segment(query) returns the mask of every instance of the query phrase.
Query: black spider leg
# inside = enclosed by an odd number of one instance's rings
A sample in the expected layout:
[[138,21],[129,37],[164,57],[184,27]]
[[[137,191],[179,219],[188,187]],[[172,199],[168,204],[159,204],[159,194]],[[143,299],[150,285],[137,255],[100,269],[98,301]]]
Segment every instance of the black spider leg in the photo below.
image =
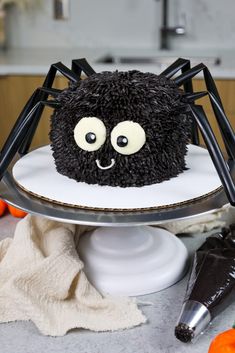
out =
[[[182,73],[188,72],[191,69],[190,60],[182,58],[179,58],[174,62],[160,74],[160,76],[164,76],[168,79],[173,77],[177,72],[181,70]],[[198,145],[199,145],[199,137],[198,128],[195,119],[192,120],[192,124],[191,139],[193,144]],[[185,92],[189,93],[193,93],[193,86],[192,79],[185,81],[183,85]]]
[[[47,99],[49,93],[50,94],[55,97],[55,94],[56,90],[51,88],[50,90],[50,87],[53,83],[56,73],[57,70],[61,72],[63,74],[68,78],[74,81],[75,81],[76,77],[70,70],[61,63],[54,63],[56,64],[52,64],[44,82],[44,87],[36,90],[35,91],[29,99],[24,108],[20,114],[13,128],[11,133],[6,142],[3,148],[2,153],[8,148],[8,143],[11,143],[11,135],[15,133],[13,132],[19,127],[21,123],[34,105],[39,101],[40,101],[40,92],[44,90],[45,96],[44,94],[43,98]],[[23,151],[18,151],[22,154],[24,154],[24,148]],[[36,118],[40,119],[40,116]],[[45,90],[48,89],[47,91]],[[42,110],[41,113],[42,115]]]
[[190,103],[195,101],[196,100],[205,96],[209,94],[208,93],[207,91],[202,91],[198,92],[190,93],[185,93],[184,95],[184,99]]
[[[74,60],[74,67],[78,68],[81,63],[81,70],[79,75],[68,68],[60,62],[51,65],[42,87],[35,90],[35,91],[29,99],[19,116],[9,136],[2,149],[0,157],[0,178],[4,174],[6,166],[10,165],[11,160],[14,156],[14,153],[19,152],[21,155],[27,153],[41,116],[45,105],[54,107],[58,107],[58,103],[51,101],[46,101],[49,95],[55,97],[62,92],[61,91],[52,87],[57,71],[61,73],[71,81],[77,83],[80,79],[81,71],[84,71],[87,75],[91,72],[94,73],[94,71],[84,59],[78,60]],[[22,141],[20,146],[17,142],[17,148],[13,149],[12,145],[15,140],[16,136],[18,136],[22,130],[22,126],[25,126],[25,120],[29,115],[31,124],[27,128],[23,130],[26,136],[16,141]],[[36,105],[38,109],[33,109]],[[8,152],[13,150],[13,154]]]
[[159,76],[163,76],[169,79],[170,78],[174,76],[178,71],[182,70],[182,72],[185,72],[189,70],[190,68],[190,60],[182,58],[179,58],[174,62],[162,72],[161,72]]
[[[191,94],[186,94],[185,93],[184,98],[190,103],[202,97],[207,95],[209,96],[212,103],[216,106],[217,110],[217,114],[219,117],[219,124],[221,124],[220,129],[225,146],[227,141],[228,146],[230,153],[229,160],[235,160],[235,135],[231,126],[228,119],[227,118],[224,111],[221,107],[220,104],[215,96],[210,92],[205,91],[203,92],[198,92]],[[223,135],[222,133],[223,130]]]
[[[57,71],[61,73],[71,81],[74,82],[78,82],[81,78],[81,73],[84,72],[88,76],[95,73],[95,72],[92,68],[84,58],[72,60],[72,68],[71,70],[64,65],[60,62],[52,65],[43,84],[43,87],[52,87]],[[39,122],[45,106],[41,106],[35,115],[34,121],[28,133],[28,138],[24,142],[19,151],[20,154],[23,155],[27,153],[30,147],[31,143]],[[48,94],[46,92],[39,95],[38,101],[45,100],[48,98]]]
[[21,125],[24,120],[25,116],[27,115],[34,105],[34,101],[36,100],[36,96],[37,98],[39,92],[42,91],[46,92],[54,97],[61,92],[60,90],[45,88],[37,88],[27,102],[25,106],[19,116],[11,131],[11,132],[6,141],[1,151],[1,155],[4,155],[8,149],[11,144],[12,140],[14,137],[15,133],[17,133]]
[[13,159],[15,155],[19,150],[24,140],[27,136],[27,132],[31,126],[34,120],[35,114],[40,108],[41,110],[41,106],[48,106],[53,108],[57,108],[59,105],[59,103],[55,101],[51,100],[47,101],[43,101],[37,102],[24,118],[21,122],[21,123],[14,132],[14,134],[11,134],[11,139],[8,144],[8,148],[0,155],[0,180],[1,180],[8,167]]
[[[44,88],[51,88],[54,82],[57,72],[58,71],[64,76],[70,80],[68,81],[76,82],[79,80],[79,76],[78,76],[72,71],[63,64],[59,62],[51,65],[51,66],[46,77],[42,86]],[[34,120],[32,124],[27,133],[27,136],[19,150],[19,153],[22,155],[26,154],[28,151],[32,142],[33,137],[35,133],[41,117],[44,109],[44,105],[41,105],[39,109],[35,112]],[[35,105],[38,101],[45,101],[48,97],[48,92],[42,90],[38,92],[33,100],[31,107]],[[26,113],[27,115],[27,110]]]
[[81,80],[81,75],[83,71],[87,76],[90,76],[96,73],[95,71],[89,64],[85,58],[80,58],[82,59],[76,59],[72,60],[72,71],[77,74],[80,78]]
[[196,105],[190,105],[190,109],[193,115],[197,122],[205,142],[209,153],[219,176],[225,192],[229,201],[231,205],[235,206],[235,183],[231,174],[229,166],[225,161],[223,155],[219,146],[216,140],[215,136],[207,118],[202,106]]
[[173,81],[179,86],[183,84],[188,80],[190,80],[196,75],[200,72],[203,71],[205,82],[210,99],[211,104],[222,136],[229,159],[233,160],[235,152],[234,153],[235,147],[235,137],[234,132],[225,114],[223,106],[213,78],[212,77],[209,70],[205,65],[201,63],[178,77]]
[[235,161],[235,135],[232,127],[226,115],[217,98],[213,93],[209,92],[208,92],[213,109],[219,126],[226,149],[230,160],[231,160]]

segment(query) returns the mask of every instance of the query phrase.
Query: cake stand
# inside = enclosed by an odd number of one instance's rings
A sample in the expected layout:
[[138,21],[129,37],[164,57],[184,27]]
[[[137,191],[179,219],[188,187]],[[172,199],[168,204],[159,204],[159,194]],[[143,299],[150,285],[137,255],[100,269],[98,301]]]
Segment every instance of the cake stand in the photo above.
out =
[[161,290],[173,284],[182,278],[187,269],[187,252],[185,246],[176,236],[161,228],[149,227],[174,220],[188,219],[212,212],[228,203],[216,171],[207,150],[197,146],[189,146],[189,151],[185,161],[189,169],[177,177],[163,183],[141,188],[113,188],[76,182],[57,173],[49,146],[45,146],[29,153],[18,160],[14,160],[11,166],[0,183],[0,196],[8,203],[29,213],[58,221],[97,227],[80,238],[80,254],[85,263],[85,271],[88,277],[97,289],[104,293],[123,295],[141,295]]

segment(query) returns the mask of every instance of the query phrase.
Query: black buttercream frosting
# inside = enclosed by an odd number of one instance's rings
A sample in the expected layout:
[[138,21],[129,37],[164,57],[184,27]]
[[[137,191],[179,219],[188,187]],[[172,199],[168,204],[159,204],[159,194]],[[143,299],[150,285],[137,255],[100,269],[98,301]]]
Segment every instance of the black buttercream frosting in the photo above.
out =
[[[191,118],[186,108],[188,104],[182,99],[183,93],[172,80],[149,73],[144,73],[137,71],[117,72],[104,72],[95,74],[70,86],[61,93],[57,99],[60,103],[60,107],[55,110],[51,120],[50,139],[56,166],[58,172],[78,181],[94,184],[127,187],[134,186],[138,187],[161,182],[176,176],[185,170],[185,156],[187,152],[187,144],[190,138],[191,124]],[[117,152],[110,143],[110,134],[113,128],[120,122],[128,120],[139,123],[146,133],[146,142],[139,151],[131,155],[124,155]],[[82,117],[96,117],[104,122],[107,132],[105,143],[96,151],[92,152],[85,151],[78,146],[74,139],[74,128]],[[105,170],[98,168],[95,162],[97,158],[102,166],[109,165],[112,158],[116,161],[112,168]]]

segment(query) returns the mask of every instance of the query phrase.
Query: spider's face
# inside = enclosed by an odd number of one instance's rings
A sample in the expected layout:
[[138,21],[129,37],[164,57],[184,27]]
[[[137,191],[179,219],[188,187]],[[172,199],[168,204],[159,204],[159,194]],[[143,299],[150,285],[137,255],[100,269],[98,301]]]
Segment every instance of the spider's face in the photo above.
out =
[[181,100],[181,91],[170,81],[152,74],[135,71],[128,72],[106,72],[94,75],[63,92],[59,98],[61,106],[52,117],[51,135],[52,147],[57,169],[61,173],[79,181],[95,184],[117,186],[141,186],[162,181],[176,175],[184,169],[184,158],[189,137],[190,122],[187,116],[183,113],[185,106]]
[[[130,156],[138,152],[142,148],[146,141],[146,135],[144,130],[139,123],[127,120],[119,122],[116,126],[107,128],[102,120],[96,117],[85,117],[80,119],[74,130],[74,139],[77,144],[83,151],[92,152],[98,151],[96,152],[97,158],[95,161],[98,168],[103,170],[107,170],[113,168],[119,156],[119,154],[125,156]],[[103,161],[105,152],[103,149],[103,153],[99,151],[105,144],[107,145],[106,152],[106,159],[110,158],[110,163],[103,165]],[[109,141],[105,142],[107,138]]]

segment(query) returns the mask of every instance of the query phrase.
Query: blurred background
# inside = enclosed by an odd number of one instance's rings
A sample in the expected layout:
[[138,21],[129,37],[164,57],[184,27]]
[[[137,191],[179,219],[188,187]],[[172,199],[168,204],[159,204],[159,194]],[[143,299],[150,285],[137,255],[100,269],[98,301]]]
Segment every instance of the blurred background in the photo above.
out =
[[[177,58],[182,57],[189,58],[194,66],[202,61],[208,66],[216,82],[224,104],[226,112],[234,128],[235,104],[234,100],[235,84],[235,2],[231,0],[220,1],[216,0],[103,0],[96,1],[84,0],[0,0],[0,145],[1,147],[25,103],[29,97],[37,87],[41,86],[51,64],[60,60],[69,66],[73,58],[86,57],[96,71],[109,70],[126,70],[134,68],[143,71],[159,73]],[[39,129],[34,141],[34,145],[48,143],[49,116],[52,110],[46,109],[45,117],[40,124]],[[207,98],[201,100],[221,144],[217,125],[213,116],[212,110]],[[205,88],[203,81],[203,73],[195,77],[194,90],[201,90]],[[55,82],[55,87],[64,88],[68,81],[59,75]]]
[[[33,48],[46,47],[67,48],[83,46],[113,48],[123,47],[132,48],[160,48],[160,29],[162,25],[163,0],[101,0],[97,1],[87,0],[67,0],[63,1],[43,0],[33,0],[25,2],[27,7],[8,5],[7,13],[6,30],[8,46]],[[235,7],[235,2],[231,0],[220,1],[216,0],[168,0],[168,22],[171,27],[181,26],[185,28],[185,35],[171,35],[171,48],[197,48],[214,49],[235,47],[235,23],[234,19]],[[58,9],[61,3],[66,17],[63,21],[56,18],[55,3]]]

